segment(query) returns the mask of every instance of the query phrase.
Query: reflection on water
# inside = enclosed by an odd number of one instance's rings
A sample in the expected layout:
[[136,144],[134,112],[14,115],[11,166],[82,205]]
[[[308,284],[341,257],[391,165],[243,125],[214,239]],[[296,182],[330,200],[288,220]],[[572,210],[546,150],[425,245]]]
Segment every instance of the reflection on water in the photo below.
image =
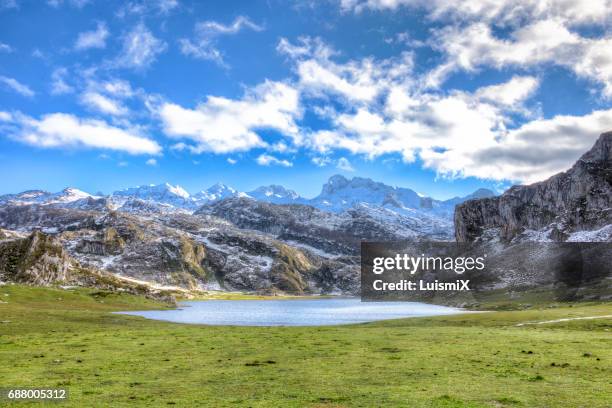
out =
[[122,314],[141,316],[146,318],[180,323],[218,325],[257,326],[311,326],[348,324],[409,317],[446,315],[464,312],[460,309],[414,302],[362,302],[358,299],[352,298],[336,299],[272,300],[216,300],[183,302],[179,309],[155,311],[118,312]]

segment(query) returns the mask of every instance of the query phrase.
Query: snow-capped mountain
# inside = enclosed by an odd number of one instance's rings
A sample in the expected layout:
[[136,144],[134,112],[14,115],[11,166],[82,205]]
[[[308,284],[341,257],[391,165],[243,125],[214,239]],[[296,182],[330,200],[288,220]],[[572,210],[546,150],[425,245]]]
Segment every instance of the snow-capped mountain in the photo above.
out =
[[109,198],[113,207],[121,211],[132,213],[149,213],[156,212],[163,213],[179,211],[179,210],[192,211],[200,205],[190,195],[187,191],[180,186],[167,183],[157,185],[153,184],[129,188],[122,190],[113,192]]
[[455,205],[471,199],[496,196],[493,192],[487,189],[480,189],[473,193],[464,197],[456,197],[452,199],[443,201],[424,196],[411,189],[391,186],[366,178],[356,177],[350,180],[340,175],[333,175],[324,186],[320,195],[310,200],[306,200],[305,203],[326,211],[339,212],[362,205],[372,208],[379,207],[398,212],[412,217],[416,215],[415,211],[425,213],[429,217],[433,214],[446,219],[451,219]]
[[112,193],[112,197],[136,198],[147,201],[155,201],[160,203],[164,203],[176,206],[181,207],[186,203],[190,202],[190,194],[178,185],[174,186],[168,183],[156,185],[154,184],[129,188]]
[[356,177],[350,180],[340,175],[333,175],[324,186],[320,195],[309,201],[308,204],[327,211],[340,212],[360,204],[365,204],[382,206],[389,205],[398,209],[409,208],[421,208],[422,198],[413,189],[393,187],[380,182],[376,182],[367,178]]
[[212,186],[193,195],[192,197],[199,205],[204,204],[208,202],[220,200],[235,197],[244,197],[248,195],[246,193],[240,192],[233,188],[222,183],[217,183]]
[[52,193],[41,190],[30,190],[17,194],[9,194],[0,196],[0,203],[10,203],[19,205],[40,204],[59,204],[57,205],[72,203],[79,200],[90,198],[101,198],[74,188],[70,187],[56,193]]
[[270,185],[268,186],[262,186],[248,193],[248,195],[256,200],[278,204],[287,204],[307,201],[301,197],[294,191],[279,185]]
[[467,200],[495,196],[490,190],[480,189],[470,195],[443,201],[423,196],[411,189],[391,186],[365,178],[358,177],[348,179],[340,175],[334,175],[323,185],[321,193],[313,199],[307,199],[300,196],[294,191],[279,185],[262,186],[248,193],[241,192],[221,182],[192,195],[180,186],[167,183],[156,185],[152,184],[128,188],[114,192],[108,196],[96,196],[71,187],[55,193],[39,190],[30,190],[17,194],[0,195],[0,204],[7,203],[18,205],[39,204],[86,210],[91,210],[107,207],[130,213],[148,213],[193,212],[203,206],[227,199],[244,197],[273,204],[300,204],[309,205],[324,211],[339,213],[362,206],[369,208],[382,208],[388,211],[394,211],[409,217],[421,217],[424,222],[430,222],[432,217],[436,217],[451,220],[455,205]]

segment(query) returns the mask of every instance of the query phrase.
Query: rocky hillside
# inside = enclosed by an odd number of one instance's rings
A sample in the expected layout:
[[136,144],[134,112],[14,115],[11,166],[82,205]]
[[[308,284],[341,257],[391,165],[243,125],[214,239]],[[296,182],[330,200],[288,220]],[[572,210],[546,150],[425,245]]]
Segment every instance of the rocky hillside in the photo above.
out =
[[87,194],[75,189],[66,189],[58,194],[35,190],[0,197],[0,227],[23,234],[38,231],[51,236],[64,248],[66,254],[85,268],[104,271],[123,278],[188,289],[214,289],[301,293],[357,293],[359,289],[359,245],[362,240],[451,240],[453,236],[450,217],[437,211],[448,204],[421,196],[412,190],[393,187],[364,178],[347,179],[341,176],[332,176],[317,199],[308,200],[281,186],[273,185],[256,189],[246,194],[220,183],[193,195],[178,186],[167,184],[142,186],[118,191],[108,196]]
[[66,253],[58,240],[37,231],[24,238],[3,239],[0,243],[0,281],[12,281],[37,285],[47,285],[53,283],[70,281],[70,273],[73,268],[72,261]]
[[283,241],[296,242],[316,249],[334,254],[358,255],[361,240],[377,241],[396,240],[420,240],[429,239],[448,240],[452,239],[450,222],[433,216],[428,218],[420,214],[413,217],[384,208],[374,206],[360,205],[339,213],[323,211],[311,206],[299,204],[280,205],[263,202],[247,198],[224,200],[201,208],[194,214],[209,214],[224,219],[241,228],[255,230],[270,234]]
[[147,284],[121,278],[107,272],[91,268],[84,267],[65,250],[60,239],[37,231],[25,236],[13,232],[0,230],[0,283],[12,282],[38,286],[61,285],[78,286],[94,288],[106,291],[120,291],[140,295],[174,304],[174,295],[176,291],[160,289]]
[[586,153],[567,171],[556,175],[544,181],[530,185],[512,187],[500,196],[467,201],[457,206],[454,217],[455,235],[458,242],[470,242],[486,238],[497,237],[505,241],[515,240],[588,241],[612,241],[612,131],[601,135],[591,150]]

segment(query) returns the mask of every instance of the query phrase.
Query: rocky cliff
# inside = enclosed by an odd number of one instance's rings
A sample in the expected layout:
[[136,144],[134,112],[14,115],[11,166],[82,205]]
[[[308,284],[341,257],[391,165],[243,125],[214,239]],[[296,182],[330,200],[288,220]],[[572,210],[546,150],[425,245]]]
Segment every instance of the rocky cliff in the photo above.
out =
[[1,231],[0,240],[0,282],[4,283],[8,282],[41,286],[59,285],[78,286],[94,288],[105,291],[117,292],[117,291],[140,295],[173,304],[175,303],[173,292],[162,288],[157,288],[147,284],[116,276],[111,273],[96,269],[83,266],[65,250],[60,239],[35,230],[25,237],[15,233]]
[[11,281],[39,285],[46,285],[57,282],[67,282],[70,278],[70,271],[73,265],[71,260],[57,239],[36,231],[25,239],[13,239],[0,242],[0,281]]
[[[503,241],[509,241],[522,236],[536,240],[564,241],[569,240],[611,240],[612,208],[612,131],[601,135],[591,150],[584,154],[568,171],[555,175],[544,181],[530,185],[513,187],[500,196],[466,201],[456,207],[454,218],[455,235],[458,242],[470,242],[481,239],[488,235],[498,237]],[[584,231],[590,231],[594,233],[585,239]]]

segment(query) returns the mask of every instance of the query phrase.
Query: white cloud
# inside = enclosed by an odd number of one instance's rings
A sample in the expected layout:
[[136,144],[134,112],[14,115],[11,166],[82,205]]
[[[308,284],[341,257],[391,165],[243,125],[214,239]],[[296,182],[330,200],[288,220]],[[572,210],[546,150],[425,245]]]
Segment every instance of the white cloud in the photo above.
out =
[[[568,155],[566,150],[549,147],[549,154],[540,156],[548,160],[546,165],[536,161],[528,164],[498,153],[511,146],[513,130],[508,130],[518,117],[530,120],[534,115],[533,110],[527,109],[524,104],[533,96],[539,85],[539,79],[531,76],[514,76],[505,82],[483,87],[472,92],[425,90],[419,88],[406,76],[408,71],[401,60],[388,60],[383,63],[371,59],[370,64],[376,68],[365,80],[372,83],[374,98],[343,98],[349,102],[345,108],[329,108],[337,99],[338,91],[332,87],[317,86],[316,98],[310,99],[330,122],[330,127],[304,133],[304,138],[296,140],[302,146],[320,153],[342,150],[372,158],[398,152],[407,163],[420,158],[425,166],[447,177],[475,177],[500,180],[510,178],[519,181],[529,181],[550,175],[552,171],[571,165],[579,149]],[[287,55],[298,55],[299,61],[324,61],[312,54],[311,47],[304,47],[298,50],[292,49]],[[492,168],[484,152],[496,152],[496,169]],[[606,122],[599,120],[600,127],[592,126],[593,136],[589,140],[605,129]],[[324,156],[312,159],[313,163],[321,166],[329,163]],[[327,66],[336,66],[337,72],[346,69],[340,64],[327,60]],[[348,66],[360,66],[363,61],[348,61]],[[302,97],[308,99],[311,94],[307,89],[303,89]],[[348,170],[351,166],[343,161],[340,165]],[[385,77],[384,81],[374,81],[375,77]],[[589,119],[573,118],[577,122]],[[586,132],[579,132],[577,138]]]
[[334,50],[325,45],[320,39],[300,38],[298,44],[293,44],[283,38],[278,43],[277,50],[291,59],[294,63],[296,72],[302,92],[315,96],[330,94],[341,97],[350,102],[357,102],[368,103],[373,101],[392,83],[408,81],[413,67],[413,54],[405,52],[398,57],[376,61],[372,58],[366,58],[356,61],[351,61],[341,64],[335,62],[330,58],[338,54]]
[[0,52],[12,53],[11,52],[13,51],[12,47],[11,47],[7,44],[0,42]]
[[336,168],[337,168],[344,171],[351,172],[355,171],[350,162],[347,158],[343,157],[342,157],[337,160]]
[[118,79],[112,79],[99,84],[100,89],[108,94],[116,97],[125,98],[132,97],[135,93],[131,86],[129,82],[124,80]]
[[4,111],[0,111],[0,122],[7,122],[11,121],[13,116],[8,112]]
[[21,142],[43,148],[76,147],[105,149],[121,151],[131,154],[158,154],[162,148],[153,140],[139,135],[132,131],[112,126],[101,120],[82,119],[70,114],[60,113],[53,113],[45,115],[38,119],[20,114],[13,117],[11,122],[12,128],[11,136]]
[[294,120],[300,114],[297,90],[283,83],[266,81],[246,93],[241,100],[210,96],[194,109],[185,108],[177,104],[164,102],[157,109],[167,135],[174,138],[187,138],[196,143],[189,149],[196,153],[206,152],[223,153],[248,150],[255,147],[263,147],[268,145],[257,133],[257,129],[273,129],[295,139],[299,137],[298,128]]
[[157,160],[153,158],[149,158],[145,163],[146,165],[151,166],[157,166],[158,164]]
[[36,48],[31,52],[32,57],[42,59],[46,59],[46,57],[45,55],[40,49]]
[[[307,139],[306,145],[315,150],[323,152],[343,150],[373,158],[392,153],[400,153],[405,161],[413,161],[418,157],[426,168],[431,168],[444,177],[474,177],[499,180],[509,179],[521,182],[532,182],[546,178],[571,166],[580,155],[589,148],[600,133],[612,128],[612,110],[594,112],[585,116],[560,116],[549,119],[536,119],[512,130],[507,129],[508,119],[504,105],[483,101],[479,95],[488,92],[491,88],[486,88],[470,93],[457,93],[447,96],[424,96],[419,105],[399,114],[388,115],[363,108],[354,113],[338,114],[332,128],[311,133]],[[501,85],[508,86],[513,80]]]
[[7,87],[23,96],[28,97],[35,97],[35,92],[31,88],[26,85],[19,82],[16,79],[4,76],[0,76],[0,83],[3,83]]
[[492,103],[502,105],[509,108],[513,108],[522,103],[531,96],[535,92],[539,85],[539,81],[537,78],[529,76],[515,76],[509,81],[505,83],[480,88],[476,94],[476,97],[483,99]]
[[106,48],[106,40],[109,35],[108,31],[105,24],[101,22],[98,22],[96,30],[91,31],[83,32],[79,34],[74,46],[76,50],[84,50],[94,48]]
[[92,0],[47,0],[47,4],[52,7],[57,8],[58,8],[64,5],[69,5],[77,8],[81,8],[88,4]]
[[437,86],[454,70],[474,71],[480,67],[491,67],[499,69],[509,66],[524,68],[549,63],[568,68],[579,76],[602,84],[604,93],[608,97],[612,97],[612,57],[609,51],[612,47],[612,37],[582,37],[555,20],[542,20],[513,31],[509,39],[496,38],[488,24],[476,23],[464,28],[447,28],[437,32],[431,44],[446,56],[447,61],[432,72],[429,79],[429,86]]
[[[528,75],[515,75],[504,82],[482,87],[471,92],[423,87],[413,73],[410,56],[380,60],[367,58],[339,63],[337,54],[319,40],[303,38],[296,45],[282,39],[276,48],[294,63],[303,105],[328,122],[328,126],[304,132],[304,136],[296,141],[301,146],[324,155],[334,151],[344,151],[373,158],[388,154],[400,154],[406,163],[418,160],[444,177],[474,177],[499,180],[510,179],[521,182],[529,182],[547,177],[570,166],[581,152],[585,151],[598,134],[609,129],[612,111],[603,111],[594,116],[554,118],[549,121],[538,118],[540,108],[526,105],[539,88],[540,78]],[[563,50],[562,63],[572,64],[580,54],[578,48],[564,48],[568,42],[579,42],[587,40],[547,22],[512,31],[514,40],[499,40],[499,45],[491,46],[492,32],[487,25],[479,25],[488,36],[482,37],[477,33],[463,33],[455,27],[441,31],[432,42],[443,52],[455,56],[429,74],[442,78],[454,69],[476,71],[483,58],[493,55],[486,63],[501,69],[506,65],[498,60],[515,61],[517,66],[531,66],[530,58],[539,58],[543,64]],[[523,143],[522,150],[513,148],[529,126],[541,122],[547,125],[553,134],[558,133],[573,141],[568,145],[559,147],[551,140],[542,144],[534,136]],[[539,154],[540,160],[532,160],[532,153],[545,148],[547,154]],[[608,59],[602,58],[598,74],[605,72]],[[328,164],[324,158],[316,157],[312,162],[318,165]],[[456,36],[446,41],[445,35],[457,32]],[[571,122],[566,128],[559,123]],[[463,42],[474,44],[463,48]]]
[[9,9],[18,9],[19,7],[19,2],[18,4],[17,0],[0,0],[0,10]]
[[97,92],[91,91],[87,91],[81,95],[80,101],[84,105],[93,110],[98,112],[115,116],[121,116],[127,114],[127,108],[125,107],[119,102]]
[[331,161],[332,160],[328,157],[324,156],[316,156],[311,158],[312,163],[319,167],[324,167],[328,165]]
[[179,0],[139,0],[137,1],[130,1],[124,2],[121,8],[117,12],[117,17],[123,18],[129,15],[138,15],[143,16],[149,14],[165,15],[169,13],[180,6]]
[[218,22],[212,21],[206,21],[197,23],[195,27],[195,38],[191,39],[183,38],[179,40],[181,51],[184,55],[191,56],[195,58],[213,61],[224,65],[222,52],[218,49],[216,44],[218,36],[230,35],[234,35],[245,29],[256,31],[262,31],[263,27],[254,23],[248,18],[243,16],[239,16],[229,25],[224,25]]
[[163,41],[155,37],[146,27],[143,23],[139,23],[136,27],[125,36],[121,53],[115,62],[116,66],[121,67],[139,70],[146,68],[154,62],[159,54],[163,53],[167,49],[167,44]]
[[[465,170],[466,175],[475,175],[482,178],[488,173],[498,175],[497,179],[505,178],[513,180],[520,180],[528,183],[542,180],[559,172],[567,170],[581,155],[591,148],[601,132],[612,129],[612,109],[595,111],[585,116],[559,115],[549,119],[540,119],[529,122],[508,133],[493,145],[473,152],[473,165],[468,166]],[[440,156],[439,160],[445,160]]]
[[66,78],[68,75],[68,70],[63,67],[55,69],[52,73],[51,78],[51,94],[56,95],[66,94],[74,92],[74,88],[66,82]]
[[287,160],[283,159],[279,159],[271,155],[265,154],[261,154],[261,155],[257,157],[256,162],[260,165],[264,166],[277,165],[285,167],[292,167],[294,163],[292,163]]
[[232,158],[227,158],[227,162],[232,165],[236,164],[237,162],[238,161]]
[[[605,97],[612,98],[612,58],[609,51],[612,47],[612,37],[607,29],[612,21],[612,0],[476,0],[470,1],[452,0],[338,0],[342,11],[362,12],[367,9],[380,11],[393,10],[403,6],[425,11],[429,19],[445,23],[441,28],[434,29],[428,45],[446,55],[446,62],[432,70],[426,79],[426,84],[431,87],[439,87],[454,70],[474,71],[481,67],[491,67],[497,69],[508,67],[532,68],[544,64],[552,64],[567,68],[579,77],[585,78],[601,85]],[[494,28],[503,28],[504,37],[496,36]],[[578,34],[583,26],[589,28],[589,35]]]
[[610,0],[551,0],[547,1],[535,0],[473,0],[469,1],[455,0],[338,0],[342,10],[360,13],[367,9],[380,11],[395,10],[403,6],[427,10],[430,20],[473,21],[494,22],[498,24],[517,24],[527,20],[546,19],[550,18],[573,24],[584,24],[591,23],[602,24],[608,22],[612,12]]

